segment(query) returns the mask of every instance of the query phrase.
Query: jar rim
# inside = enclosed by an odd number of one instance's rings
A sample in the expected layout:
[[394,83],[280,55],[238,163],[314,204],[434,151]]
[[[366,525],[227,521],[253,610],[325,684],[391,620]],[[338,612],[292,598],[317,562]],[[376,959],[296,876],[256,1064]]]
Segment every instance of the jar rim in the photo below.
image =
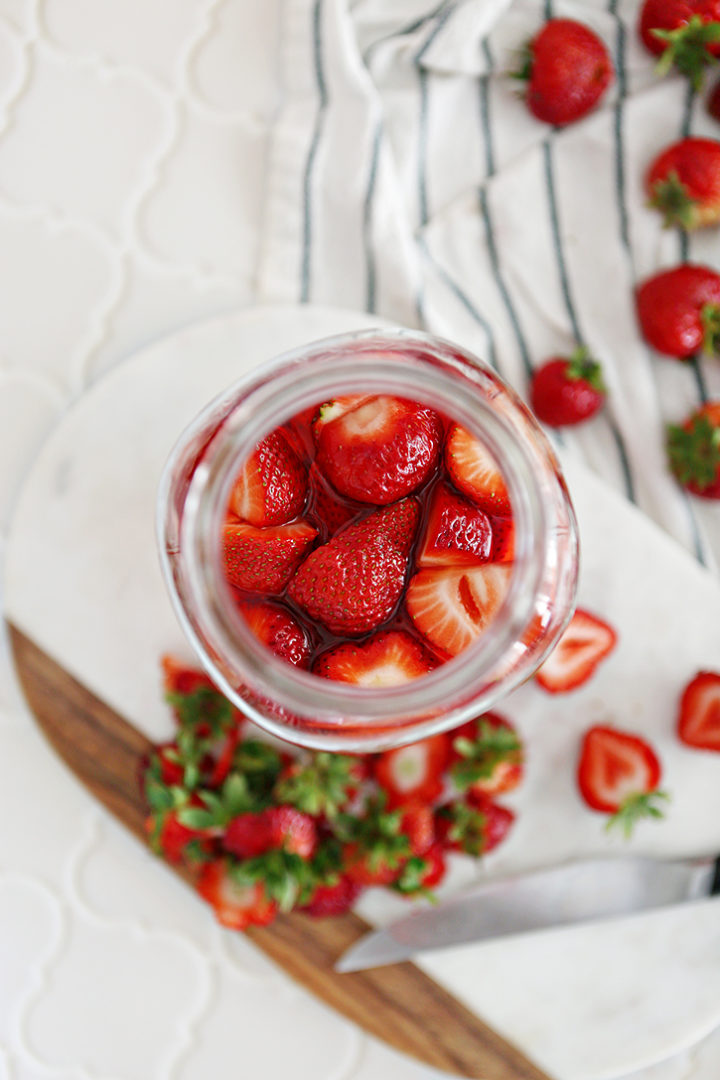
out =
[[[328,745],[334,730],[342,742],[350,727],[377,743],[376,724],[388,731],[412,725],[413,731],[438,729],[445,715],[502,680],[502,693],[512,688],[513,678],[503,673],[532,617],[547,554],[547,514],[529,447],[486,391],[496,390],[494,376],[469,353],[455,345],[416,331],[383,328],[336,335],[286,352],[246,374],[204,409],[179,439],[162,474],[158,512],[158,532],[163,568],[178,617],[215,682],[232,698],[238,695],[230,675],[256,695],[263,685],[281,714],[277,722],[258,709],[254,720],[281,737],[292,737],[287,715],[318,729],[315,745]],[[483,441],[498,462],[507,485],[516,526],[516,553],[508,593],[486,632],[461,653],[419,679],[388,688],[371,688],[324,680],[275,656],[257,640],[236,608],[222,571],[219,544],[232,480],[259,440],[298,412],[330,396],[368,391],[358,381],[371,384],[369,392],[408,397],[439,409]],[[222,436],[210,440],[189,481],[175,538],[168,513],[177,462],[193,432],[201,431],[220,403],[233,402],[222,424]],[[185,586],[202,612],[203,633],[191,617],[169,559],[173,539],[185,555]],[[511,403],[525,413],[525,408],[510,390]],[[242,707],[252,715],[256,710],[243,698]],[[303,725],[303,743],[314,745]],[[521,670],[516,683],[527,677]]]

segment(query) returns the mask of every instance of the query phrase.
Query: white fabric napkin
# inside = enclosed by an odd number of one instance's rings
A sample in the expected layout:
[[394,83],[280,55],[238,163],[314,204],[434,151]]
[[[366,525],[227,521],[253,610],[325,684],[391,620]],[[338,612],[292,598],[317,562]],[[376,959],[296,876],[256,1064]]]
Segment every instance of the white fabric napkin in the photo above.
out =
[[[713,570],[720,564],[720,504],[684,495],[666,469],[664,425],[678,421],[705,399],[720,398],[720,361],[705,358],[685,364],[653,353],[641,340],[634,316],[634,283],[684,259],[720,268],[720,241],[714,228],[688,237],[661,228],[659,216],[644,205],[643,174],[658,150],[687,133],[720,137],[720,127],[680,76],[658,79],[636,32],[637,0],[443,0],[288,0],[280,34],[284,96],[271,139],[266,209],[258,284],[261,299],[335,304],[371,312],[451,338],[484,356],[524,395],[532,369],[554,353],[566,354],[581,340],[603,364],[610,395],[603,415],[559,438]],[[551,15],[574,17],[590,25],[605,41],[617,70],[614,84],[595,113],[560,131],[532,118],[507,72],[516,65],[515,53]]]

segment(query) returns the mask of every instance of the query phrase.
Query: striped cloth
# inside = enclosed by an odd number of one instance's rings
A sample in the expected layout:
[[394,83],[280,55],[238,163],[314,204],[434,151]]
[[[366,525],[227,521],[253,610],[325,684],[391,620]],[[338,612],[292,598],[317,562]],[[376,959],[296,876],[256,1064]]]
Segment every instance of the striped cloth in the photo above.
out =
[[[583,341],[604,365],[610,404],[602,415],[559,439],[712,569],[720,566],[720,505],[684,495],[666,471],[664,429],[706,399],[720,398],[720,361],[705,358],[683,363],[656,355],[640,339],[634,315],[633,285],[648,275],[686,259],[720,268],[718,230],[705,230],[689,237],[661,227],[658,215],[646,207],[642,181],[648,164],[661,148],[687,133],[720,137],[720,127],[681,77],[658,79],[636,33],[637,0],[443,0],[286,0],[280,50],[284,94],[272,134],[259,280],[260,299],[319,303],[361,309],[453,339],[486,358],[524,396],[533,367]],[[555,130],[530,116],[511,77],[517,50],[551,16],[575,17],[592,27],[604,40],[614,60],[617,79],[598,110],[567,129]]]

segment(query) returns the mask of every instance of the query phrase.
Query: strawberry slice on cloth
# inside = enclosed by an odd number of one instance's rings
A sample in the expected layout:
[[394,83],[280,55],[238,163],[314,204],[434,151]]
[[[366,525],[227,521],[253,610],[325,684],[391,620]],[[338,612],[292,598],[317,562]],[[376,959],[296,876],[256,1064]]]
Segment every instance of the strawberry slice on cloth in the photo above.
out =
[[611,626],[591,613],[578,608],[565,631],[550,655],[541,666],[535,676],[537,683],[549,693],[563,693],[583,685],[592,675],[602,660],[611,653],[617,643],[617,634]]
[[667,794],[658,790],[661,777],[660,761],[651,746],[643,738],[608,727],[596,726],[587,731],[583,740],[577,775],[579,789],[583,799],[590,808],[611,815],[606,827],[620,826],[627,839],[638,821],[643,818],[661,819],[664,815],[658,803],[668,798]]
[[681,700],[677,725],[678,736],[683,743],[694,748],[720,752],[720,672],[700,671],[684,689]]
[[429,477],[437,462],[443,434],[442,422],[437,413],[412,401],[388,396],[376,396],[362,400],[360,404],[327,421],[321,409],[323,423],[317,438],[317,465],[341,494],[363,503],[386,505],[407,495],[418,487]]

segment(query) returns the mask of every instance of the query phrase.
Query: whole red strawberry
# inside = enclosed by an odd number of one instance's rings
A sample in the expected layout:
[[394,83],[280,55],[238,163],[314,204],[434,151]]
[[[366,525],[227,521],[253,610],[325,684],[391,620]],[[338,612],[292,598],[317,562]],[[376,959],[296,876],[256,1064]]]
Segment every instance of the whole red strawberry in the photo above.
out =
[[646,188],[651,205],[662,213],[665,227],[679,226],[686,230],[716,224],[720,219],[720,141],[704,138],[688,137],[666,148],[651,165],[646,180]]
[[554,357],[537,369],[533,377],[530,389],[532,408],[539,419],[550,426],[557,427],[577,424],[591,417],[603,407],[606,395],[600,363],[590,357],[585,347],[579,347],[568,357]]
[[419,507],[415,500],[409,498],[376,512],[349,526],[309,555],[290,582],[288,595],[313,618],[318,620],[334,633],[353,636],[375,629],[388,619],[399,599],[404,585],[408,558],[419,517]]
[[527,80],[526,100],[529,109],[539,119],[558,126],[566,125],[583,117],[596,105],[612,81],[614,73],[612,62],[604,43],[585,25],[570,19],[551,19],[528,44],[526,62],[516,77]]
[[657,352],[684,359],[701,351],[711,354],[720,351],[720,276],[710,268],[686,263],[653,276],[640,285],[636,294],[637,313],[643,337]]
[[363,890],[363,886],[348,876],[344,874],[338,878],[337,882],[331,885],[321,885],[316,888],[309,902],[302,910],[314,917],[329,917],[341,915],[350,909]]
[[650,52],[661,57],[657,70],[659,74],[665,74],[672,66],[689,78],[697,91],[701,87],[705,68],[714,61],[720,50],[720,3],[716,0],[646,0],[641,10],[638,30],[643,43]]
[[296,619],[286,610],[270,602],[248,602],[240,600],[237,605],[253,634],[269,649],[287,662],[303,668],[309,667],[310,645],[307,634]]
[[254,526],[269,526],[287,523],[299,514],[303,507],[307,492],[307,474],[304,466],[282,432],[274,431],[259,443],[239,474],[232,489],[229,502],[230,510],[243,520]]
[[696,495],[711,499],[720,499],[720,401],[707,403],[697,410],[680,426],[673,425],[668,428],[667,449],[671,470],[682,485]]
[[334,412],[333,402],[323,408],[314,428],[317,439],[317,465],[340,493],[359,502],[386,505],[410,493],[429,477],[437,462],[442,439],[442,423],[437,413],[412,401],[388,396],[377,396],[360,400],[358,404],[328,421],[326,417]]

